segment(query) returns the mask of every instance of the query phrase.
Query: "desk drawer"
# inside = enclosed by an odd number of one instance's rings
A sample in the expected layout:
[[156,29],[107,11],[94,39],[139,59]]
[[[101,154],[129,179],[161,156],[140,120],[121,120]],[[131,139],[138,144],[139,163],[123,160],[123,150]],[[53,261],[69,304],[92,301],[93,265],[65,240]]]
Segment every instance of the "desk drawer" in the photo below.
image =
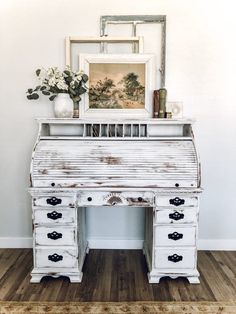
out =
[[198,197],[196,196],[189,196],[178,194],[172,194],[168,195],[156,196],[156,206],[159,207],[166,207],[173,208],[177,209],[185,207],[196,207],[198,204]]
[[159,224],[167,224],[171,223],[174,224],[197,223],[198,219],[198,213],[197,208],[192,207],[190,208],[181,209],[177,209],[157,208],[157,209],[155,213],[155,219],[154,223]]
[[54,268],[63,268],[61,267],[70,268],[77,267],[78,263],[77,253],[77,249],[75,248],[66,248],[50,247],[46,248],[42,247],[43,248],[36,248],[35,251],[35,263],[37,268],[43,268],[47,267]]
[[75,205],[76,196],[70,196],[50,195],[46,196],[38,196],[33,198],[33,206],[42,207],[48,207],[52,208],[63,207],[68,207],[72,208],[76,206]]
[[195,248],[185,248],[187,249],[179,248],[159,248],[155,250],[155,260],[154,262],[155,268],[162,269],[168,269],[175,270],[178,272],[185,272],[186,269],[194,269],[196,266],[196,255],[197,253]]
[[51,224],[56,225],[54,224],[68,223],[72,224],[76,222],[76,209],[72,208],[60,209],[59,208],[55,209],[50,209],[47,208],[43,209],[34,209],[34,223],[37,224]]
[[155,246],[194,246],[196,243],[196,227],[173,227],[157,226],[155,227],[154,236],[154,240]]
[[76,232],[75,228],[63,226],[49,227],[40,226],[35,228],[35,244],[38,245],[74,245],[76,241]]
[[150,207],[154,206],[154,194],[150,192],[92,192],[87,191],[79,193],[78,200],[78,205],[81,206],[127,206],[146,207]]

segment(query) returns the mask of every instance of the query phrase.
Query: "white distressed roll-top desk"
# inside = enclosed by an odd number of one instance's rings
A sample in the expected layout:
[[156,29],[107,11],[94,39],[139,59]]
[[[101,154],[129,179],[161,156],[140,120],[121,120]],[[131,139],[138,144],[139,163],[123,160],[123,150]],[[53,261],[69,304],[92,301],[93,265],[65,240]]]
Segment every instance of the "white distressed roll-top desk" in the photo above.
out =
[[89,249],[86,236],[86,206],[115,206],[118,212],[121,206],[145,207],[145,217],[144,252],[148,267],[148,278],[150,283],[158,283],[161,277],[166,276],[173,278],[181,276],[187,277],[190,283],[198,283],[197,258],[197,244],[200,184],[200,166],[193,136],[191,120],[158,119],[140,120],[116,120],[102,121],[74,119],[39,119],[39,135],[33,151],[31,167],[31,188],[33,217],[34,265],[31,282],[39,282],[43,276],[68,276],[71,282],[82,282],[82,268],[86,254]]

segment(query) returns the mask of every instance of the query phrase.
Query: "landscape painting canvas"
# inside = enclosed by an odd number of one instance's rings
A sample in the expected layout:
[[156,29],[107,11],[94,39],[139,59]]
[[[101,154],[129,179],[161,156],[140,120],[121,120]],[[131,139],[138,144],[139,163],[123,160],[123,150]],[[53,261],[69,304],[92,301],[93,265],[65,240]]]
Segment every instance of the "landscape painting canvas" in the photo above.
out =
[[153,90],[157,89],[156,82],[155,57],[153,54],[142,54],[134,53],[132,54],[79,54],[79,62],[80,68],[84,73],[88,75],[87,92],[82,95],[79,110],[79,114],[81,118],[85,118],[118,119],[122,118],[126,119],[151,118],[153,113]]
[[89,70],[89,109],[145,109],[145,63],[90,63]]

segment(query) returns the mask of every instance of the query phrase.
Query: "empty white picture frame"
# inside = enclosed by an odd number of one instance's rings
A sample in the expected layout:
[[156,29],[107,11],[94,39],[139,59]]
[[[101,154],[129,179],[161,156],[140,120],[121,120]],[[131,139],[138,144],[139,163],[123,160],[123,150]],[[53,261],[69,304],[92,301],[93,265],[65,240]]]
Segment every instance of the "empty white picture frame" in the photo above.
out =
[[143,37],[141,36],[119,37],[110,37],[106,36],[98,37],[86,37],[70,36],[65,38],[65,64],[69,66],[72,66],[72,45],[81,43],[82,44],[96,44],[96,43],[100,44],[100,52],[103,53],[107,53],[107,44],[122,44],[127,43],[132,45],[134,54],[135,53],[143,53]]

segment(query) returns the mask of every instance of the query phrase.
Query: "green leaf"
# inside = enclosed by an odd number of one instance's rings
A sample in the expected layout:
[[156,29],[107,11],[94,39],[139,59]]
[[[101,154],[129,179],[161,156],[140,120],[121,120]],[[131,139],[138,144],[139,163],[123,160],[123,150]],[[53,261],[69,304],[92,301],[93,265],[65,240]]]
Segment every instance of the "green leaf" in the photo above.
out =
[[46,89],[48,87],[44,86],[41,86],[40,89],[42,91]]
[[74,83],[75,88],[78,88],[79,86],[79,84],[76,80]]
[[70,87],[69,86],[69,91],[71,94],[76,96],[77,93]]
[[41,71],[41,69],[37,69],[36,71],[36,75],[39,76]]
[[35,100],[39,98],[39,95],[36,93],[34,93],[32,94],[30,99],[31,99]]
[[48,100],[53,101],[57,95],[53,95],[48,98],[50,99]]
[[84,74],[82,76],[82,80],[86,83],[88,80],[88,75]]
[[64,73],[68,76],[70,76],[70,72],[68,70],[64,70]]
[[45,92],[43,89],[42,94],[48,96],[50,95],[50,92],[46,91]]
[[50,87],[50,92],[54,93],[58,93],[58,89],[55,87]]
[[66,83],[68,84],[72,81],[72,77],[70,76],[69,76],[65,78]]
[[84,87],[80,86],[82,87],[79,87],[78,91],[79,95],[80,95],[86,92],[87,91]]
[[40,90],[41,86],[39,85],[40,86],[36,86],[35,91],[36,91]]
[[33,89],[31,88],[26,91],[30,94],[33,92]]

